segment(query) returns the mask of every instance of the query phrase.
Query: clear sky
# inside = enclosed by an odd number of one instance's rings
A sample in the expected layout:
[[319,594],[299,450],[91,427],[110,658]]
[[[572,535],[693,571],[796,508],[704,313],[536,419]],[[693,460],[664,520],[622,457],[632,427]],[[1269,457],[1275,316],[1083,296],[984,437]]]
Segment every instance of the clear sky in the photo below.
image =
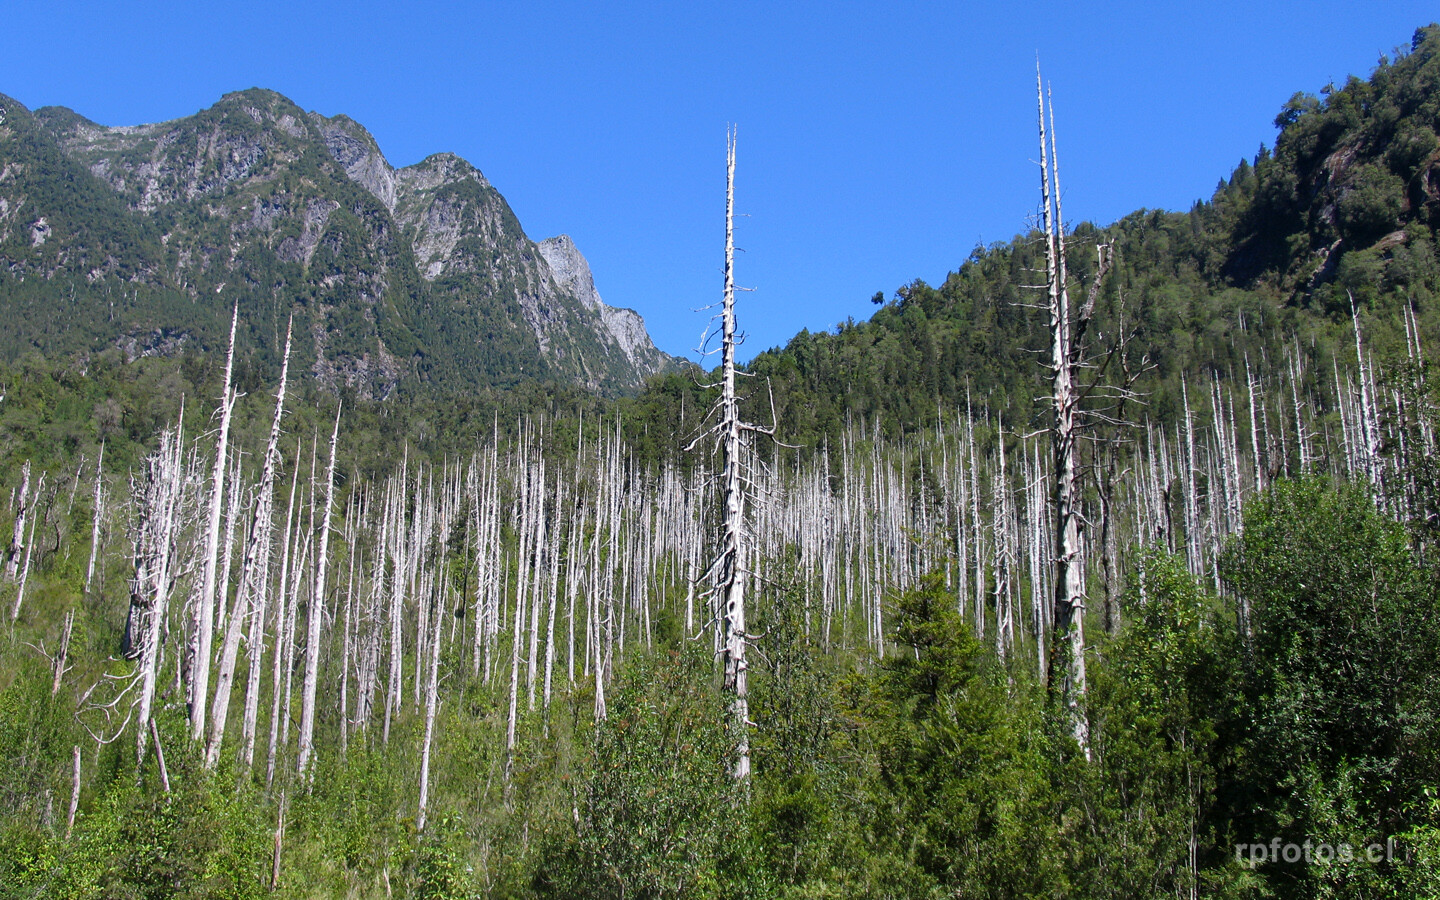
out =
[[1275,133],[1273,118],[1290,94],[1369,73],[1382,53],[1407,44],[1416,28],[1440,17],[1433,4],[1403,0],[1192,2],[871,3],[719,2],[706,3],[412,2],[30,2],[14,0],[0,19],[0,89],[28,106],[63,105],[107,126],[175,119],[209,106],[226,92],[257,86],[278,90],[306,109],[347,114],[370,129],[392,165],[404,166],[443,150],[474,162],[507,198],[532,239],[568,232],[589,260],[604,300],[640,310],[660,348],[685,355],[694,347],[709,315],[692,311],[719,298],[723,255],[724,135],[728,122],[738,125],[737,281],[756,290],[741,297],[740,324],[750,337],[741,357],[783,342],[802,328],[821,330],[872,314],[869,297],[919,278],[938,284],[978,245],[1012,238],[1039,206],[1033,87],[1037,53],[1054,91],[1067,218],[1108,223],[1138,208],[1186,209]]

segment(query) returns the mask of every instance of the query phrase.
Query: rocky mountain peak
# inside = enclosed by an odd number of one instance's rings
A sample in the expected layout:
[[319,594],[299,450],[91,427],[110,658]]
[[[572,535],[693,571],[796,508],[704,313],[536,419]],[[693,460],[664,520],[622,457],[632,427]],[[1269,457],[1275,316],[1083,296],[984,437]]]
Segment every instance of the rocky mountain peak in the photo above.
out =
[[571,292],[587,309],[599,309],[603,304],[594,283],[593,276],[587,261],[567,233],[540,241],[537,246],[561,286]]
[[[89,340],[117,346],[139,334],[178,333],[195,336],[191,347],[209,347],[224,335],[230,305],[237,302],[259,345],[278,351],[280,327],[295,314],[297,333],[307,335],[304,363],[328,389],[352,388],[363,396],[384,398],[409,378],[450,390],[507,385],[531,378],[567,381],[608,393],[630,390],[674,361],[654,348],[637,315],[602,304],[587,265],[568,237],[539,248],[525,233],[507,202],[476,167],[453,153],[438,153],[403,169],[392,167],[369,131],[348,116],[307,112],[277,92],[255,88],[232,93],[194,115],[155,124],[111,127],[57,106],[32,113],[16,102],[0,140],[0,312],[5,309],[5,280],[40,275],[26,291],[54,292],[52,307],[85,319]],[[63,322],[24,321],[6,346],[35,347],[44,352],[90,352],[102,345],[72,346]]]
[[641,316],[632,309],[610,307],[603,302],[594,283],[593,275],[587,261],[569,235],[563,234],[540,241],[537,247],[561,287],[570,293],[587,309],[599,313],[605,328],[634,366],[646,376],[659,373],[674,365],[675,359],[657,349],[649,336]]
[[393,214],[396,195],[396,173],[380,151],[378,144],[368,130],[347,116],[339,115],[329,118],[312,111],[309,116],[311,122],[317,127],[329,153],[344,169],[347,176],[363,186],[380,200]]

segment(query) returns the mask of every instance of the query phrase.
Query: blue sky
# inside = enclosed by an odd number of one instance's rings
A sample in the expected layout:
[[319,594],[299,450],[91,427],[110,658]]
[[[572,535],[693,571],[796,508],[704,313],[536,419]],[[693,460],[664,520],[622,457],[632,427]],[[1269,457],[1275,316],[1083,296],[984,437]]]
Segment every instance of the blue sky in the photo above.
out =
[[1038,207],[1033,71],[1038,53],[1054,92],[1068,219],[1108,223],[1138,208],[1186,209],[1274,134],[1273,118],[1290,94],[1370,71],[1382,53],[1409,42],[1414,29],[1440,17],[1432,4],[1394,0],[1235,3],[751,3],[344,3],[52,3],[10,3],[0,47],[0,90],[31,107],[61,104],[105,125],[127,125],[181,117],[210,105],[226,92],[257,86],[278,90],[306,109],[349,115],[370,129],[392,165],[408,165],[438,151],[454,151],[477,165],[507,198],[532,239],[568,232],[589,260],[605,301],[640,310],[661,349],[686,355],[696,344],[709,315],[692,311],[718,298],[723,255],[724,135],[727,122],[738,125],[737,281],[754,289],[739,301],[746,358],[804,329],[821,330],[874,311],[868,298],[919,278],[937,284],[979,244],[1010,239]]

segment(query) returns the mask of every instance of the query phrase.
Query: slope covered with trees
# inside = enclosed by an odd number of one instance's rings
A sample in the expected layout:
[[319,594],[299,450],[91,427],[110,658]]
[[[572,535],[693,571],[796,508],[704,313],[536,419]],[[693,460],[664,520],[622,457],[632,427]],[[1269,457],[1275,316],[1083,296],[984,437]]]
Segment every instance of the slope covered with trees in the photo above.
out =
[[[1278,139],[1220,183],[1211,199],[1183,213],[1139,211],[1106,228],[1082,223],[1071,237],[1070,270],[1083,285],[1095,269],[1094,244],[1111,243],[1116,264],[1099,303],[1097,330],[1129,337],[1131,357],[1146,357],[1153,368],[1139,381],[1150,418],[1171,424],[1180,408],[1180,378],[1238,380],[1248,360],[1254,373],[1280,370],[1289,344],[1328,372],[1331,356],[1349,345],[1351,298],[1372,321],[1369,336],[1377,352],[1403,355],[1402,306],[1410,305],[1428,338],[1440,328],[1431,302],[1440,284],[1436,231],[1440,226],[1440,97],[1440,35],[1428,27],[1417,32],[1408,52],[1381,63],[1367,81],[1355,77],[1315,95],[1296,93],[1277,118]],[[759,355],[751,368],[771,378],[792,438],[834,437],[847,419],[877,420],[890,433],[926,427],[939,409],[971,402],[1022,423],[1035,416],[1035,351],[1046,346],[1044,318],[1028,308],[1042,301],[1044,263],[1041,242],[1034,234],[976,250],[938,287],[918,281],[898,288],[868,322],[842,322],[833,333],[800,333],[785,347]]]

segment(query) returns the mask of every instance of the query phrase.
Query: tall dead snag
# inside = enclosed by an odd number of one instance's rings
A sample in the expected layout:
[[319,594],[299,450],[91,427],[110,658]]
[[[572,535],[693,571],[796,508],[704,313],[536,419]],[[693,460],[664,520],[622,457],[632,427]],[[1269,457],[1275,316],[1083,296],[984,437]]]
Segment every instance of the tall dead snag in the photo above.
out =
[[[1051,341],[1050,371],[1052,391],[1053,512],[1055,525],[1053,555],[1055,577],[1052,610],[1053,631],[1048,660],[1048,689],[1069,709],[1074,737],[1088,759],[1090,755],[1088,722],[1082,704],[1086,689],[1084,622],[1084,562],[1082,558],[1078,449],[1081,421],[1079,375],[1084,360],[1081,340],[1091,318],[1100,287],[1110,263],[1110,247],[1098,246],[1098,267],[1083,308],[1073,318],[1068,293],[1065,239],[1053,122],[1053,105],[1048,104],[1037,66],[1037,88],[1042,178],[1042,199]],[[1048,136],[1046,127],[1047,111],[1051,122]],[[1052,167],[1055,191],[1051,191]]]
[[[146,476],[144,484],[134,489],[140,510],[134,545],[135,576],[132,582],[129,614],[122,650],[127,658],[139,660],[138,679],[141,693],[137,701],[137,764],[143,764],[159,676],[160,660],[169,599],[174,580],[173,565],[183,477],[183,432],[162,433],[159,449],[145,461]],[[183,422],[183,407],[178,420]]]
[[[213,769],[218,761],[225,730],[242,630],[252,607],[264,610],[256,596],[263,593],[268,577],[273,513],[274,485],[280,453],[279,441],[288,373],[288,362],[291,345],[291,329],[287,328],[287,339],[274,415],[262,468],[261,480],[255,502],[255,514],[241,569],[234,607],[228,620],[221,648],[209,738],[206,746],[204,766]],[[247,720],[252,707],[247,705]],[[258,667],[252,666],[252,671],[258,673]],[[252,656],[259,651],[252,647]]]
[[217,602],[224,603],[225,586],[217,584],[222,514],[227,466],[229,462],[228,447],[230,424],[235,398],[232,381],[238,313],[238,302],[233,313],[221,406],[221,424],[212,478],[212,490],[208,515],[201,595],[195,606],[195,625],[190,651],[192,678],[190,688],[190,735],[192,740],[200,740],[204,733],[209,685],[210,661]]
[[1360,402],[1359,417],[1360,434],[1357,441],[1361,446],[1361,459],[1364,470],[1371,484],[1372,491],[1377,498],[1382,495],[1382,473],[1378,416],[1376,405],[1377,393],[1375,389],[1373,373],[1363,342],[1358,307],[1352,294],[1347,291],[1350,300],[1357,358]]
[[100,545],[104,504],[103,459],[106,443],[102,441],[96,463],[96,472],[94,485],[92,537],[92,544],[84,589],[87,594],[90,592],[94,578],[97,558]]
[[[23,562],[19,576],[19,583],[15,600],[10,615],[10,620],[13,624],[18,618],[28,583],[35,542],[35,530],[40,521],[46,517],[46,513],[42,511],[41,515],[31,520],[29,528],[29,536],[24,542]],[[35,486],[35,498],[38,498],[44,486],[46,476],[43,472]],[[20,528],[17,523],[17,535]]]
[[18,581],[19,569],[26,545],[25,534],[27,519],[30,507],[29,503],[31,483],[31,463],[27,459],[22,467],[21,479],[12,538],[7,550],[5,564],[5,580],[12,583]]
[[56,654],[52,659],[52,697],[57,696],[64,677],[71,667],[68,663],[68,654],[72,636],[75,612],[72,608],[66,615],[64,622],[60,646]]
[[303,686],[299,746],[298,771],[303,778],[311,775],[317,681],[318,677],[321,627],[324,616],[324,604],[328,566],[328,545],[331,528],[330,522],[334,496],[334,484],[340,413],[338,408],[330,445],[330,454],[324,482],[321,486],[324,492],[323,509],[320,520],[315,526],[319,539],[316,561],[316,572],[312,598],[307,618],[307,635],[305,673]]
[[66,840],[70,839],[80,800],[81,778],[81,749],[78,744],[73,746],[72,775],[72,790],[65,833]]
[[[288,661],[293,654],[291,646],[294,628],[292,592],[289,588],[292,555],[297,555],[292,537],[301,463],[301,445],[298,440],[282,543],[281,567],[278,587],[275,594],[275,639],[272,663],[271,711],[268,740],[266,785],[267,789],[273,784],[280,734],[282,697],[288,697],[288,687],[282,692],[282,675],[289,672]],[[254,727],[250,727],[242,737],[241,760],[246,769],[252,764]],[[246,726],[251,726],[253,721],[247,710]]]
[[751,773],[749,738],[748,693],[746,652],[749,636],[746,622],[745,581],[749,574],[746,563],[745,496],[747,482],[741,470],[744,464],[745,436],[752,431],[773,435],[774,427],[762,428],[741,421],[736,386],[735,350],[738,342],[734,309],[735,285],[733,271],[734,253],[733,224],[734,212],[735,132],[732,128],[727,135],[726,235],[723,296],[721,318],[722,394],[711,414],[717,420],[686,448],[693,448],[704,436],[715,435],[721,452],[720,480],[722,497],[720,550],[709,568],[723,628],[721,647],[724,663],[723,687],[731,696],[731,725],[734,739],[733,776],[737,781],[746,782]]
[[735,133],[732,128],[727,144],[726,234],[722,326],[723,373],[720,427],[722,458],[723,506],[719,577],[724,620],[724,687],[733,693],[732,720],[736,743],[733,775],[739,782],[748,779],[750,772],[746,635],[744,534],[744,487],[740,473],[742,423],[739,414],[735,385],[735,328],[733,260],[734,255],[733,224],[735,153]]
[[[428,677],[427,681],[425,725],[422,749],[420,788],[417,816],[417,830],[423,833],[426,827],[432,747],[438,703],[438,685],[443,619],[450,600],[447,589],[447,579],[443,572],[438,576],[427,576],[426,581],[432,588],[424,593],[430,594],[432,611],[431,620],[432,633],[429,648]],[[507,758],[507,772],[510,763]],[[421,607],[424,616],[424,603]]]

